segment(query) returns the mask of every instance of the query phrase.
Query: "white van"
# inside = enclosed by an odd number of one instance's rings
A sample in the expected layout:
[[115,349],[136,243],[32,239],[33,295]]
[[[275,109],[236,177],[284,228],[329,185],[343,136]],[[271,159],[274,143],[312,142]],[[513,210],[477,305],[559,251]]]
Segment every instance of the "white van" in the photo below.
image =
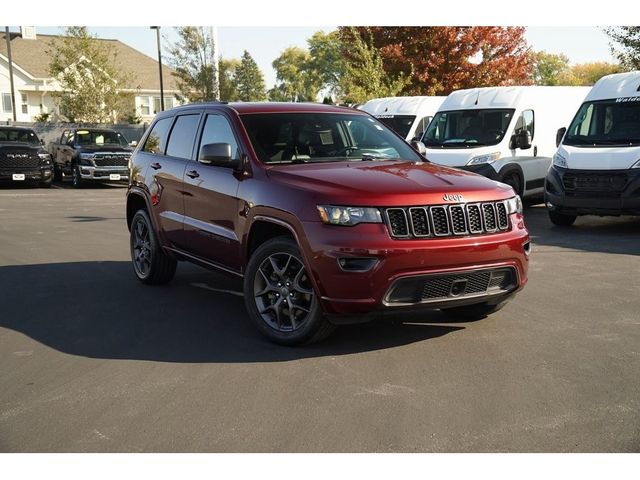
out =
[[510,185],[520,197],[542,195],[545,178],[557,146],[555,141],[557,129],[568,123],[589,91],[589,87],[514,86],[467,89],[453,92],[445,100],[421,139],[426,147],[426,157],[434,163],[465,169]]
[[545,183],[545,199],[551,221],[558,225],[572,225],[578,215],[592,214],[599,215],[619,215],[623,214],[640,215],[640,70],[628,73],[615,74],[603,77],[594,85],[569,126],[558,131],[558,137],[561,141]]
[[442,96],[417,96],[413,97],[390,97],[373,99],[357,108],[371,114],[383,123],[408,141],[415,138],[418,139],[422,136],[428,125],[446,97]]

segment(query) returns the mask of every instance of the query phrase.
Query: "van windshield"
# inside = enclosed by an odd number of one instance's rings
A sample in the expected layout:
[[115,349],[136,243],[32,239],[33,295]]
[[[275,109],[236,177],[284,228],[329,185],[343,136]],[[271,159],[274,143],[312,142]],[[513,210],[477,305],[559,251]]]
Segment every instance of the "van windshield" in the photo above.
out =
[[405,139],[409,133],[412,126],[417,116],[409,115],[389,115],[387,116],[383,115],[381,116],[376,116],[377,119],[393,130],[399,135]]
[[256,153],[262,162],[268,164],[325,162],[364,160],[380,160],[399,159],[417,162],[423,160],[407,143],[397,137],[385,126],[370,116],[361,114],[315,113],[262,113],[240,115]]
[[584,147],[607,147],[640,145],[640,97],[633,97],[629,98],[587,102],[582,105],[567,131],[563,144],[571,146]]
[[430,123],[422,139],[423,143],[430,148],[470,148],[482,146],[496,145],[501,142],[507,131],[514,114],[514,109],[475,109],[471,110],[446,111],[438,112]]

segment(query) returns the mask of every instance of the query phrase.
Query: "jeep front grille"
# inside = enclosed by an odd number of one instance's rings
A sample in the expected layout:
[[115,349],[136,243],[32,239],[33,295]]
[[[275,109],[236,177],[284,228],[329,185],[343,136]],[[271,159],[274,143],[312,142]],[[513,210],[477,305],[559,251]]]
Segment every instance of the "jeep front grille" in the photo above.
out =
[[506,204],[503,200],[497,202],[428,206],[387,208],[384,215],[391,237],[401,239],[411,238],[440,237],[483,234],[509,230],[509,222]]

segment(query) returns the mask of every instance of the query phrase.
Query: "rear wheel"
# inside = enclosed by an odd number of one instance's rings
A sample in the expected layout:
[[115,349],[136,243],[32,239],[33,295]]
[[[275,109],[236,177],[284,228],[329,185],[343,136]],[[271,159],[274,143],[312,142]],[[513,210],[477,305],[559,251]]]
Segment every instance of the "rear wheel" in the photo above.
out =
[[336,328],[324,316],[298,247],[294,241],[287,237],[279,237],[265,242],[254,252],[249,261],[244,279],[244,290],[245,304],[252,321],[261,333],[274,342],[286,345],[296,345],[318,341],[329,335]]
[[175,274],[177,263],[175,259],[167,255],[161,247],[159,243],[148,214],[145,210],[138,210],[133,217],[130,229],[130,243],[131,255],[134,271],[138,279],[143,283],[156,285],[168,283],[172,279]]
[[507,301],[506,300],[500,303],[496,304],[483,303],[442,309],[442,312],[453,320],[457,319],[470,320],[481,319],[500,310],[506,305]]
[[549,217],[551,221],[554,225],[561,226],[572,226],[578,216],[572,215],[568,215],[553,211],[549,211]]

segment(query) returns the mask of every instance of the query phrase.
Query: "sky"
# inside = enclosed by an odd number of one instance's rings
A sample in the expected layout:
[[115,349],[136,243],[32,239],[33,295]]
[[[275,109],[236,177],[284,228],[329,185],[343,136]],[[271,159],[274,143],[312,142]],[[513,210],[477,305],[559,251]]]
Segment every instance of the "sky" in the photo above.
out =
[[[335,27],[330,26],[300,27],[263,27],[219,27],[218,32],[219,54],[226,58],[239,58],[245,49],[252,55],[265,75],[265,81],[269,89],[275,84],[276,76],[271,64],[287,46],[307,47],[306,40],[317,30],[332,31]],[[613,61],[607,37],[600,27],[575,26],[569,27],[527,27],[525,37],[534,50],[544,50],[550,53],[565,53],[573,64],[593,61]],[[156,34],[147,27],[89,27],[90,32],[101,38],[115,38],[156,59],[157,57]],[[175,30],[171,27],[162,27],[163,47],[176,40]],[[65,30],[60,27],[37,27],[37,32],[45,34],[60,34]],[[18,26],[11,29],[16,31]]]

